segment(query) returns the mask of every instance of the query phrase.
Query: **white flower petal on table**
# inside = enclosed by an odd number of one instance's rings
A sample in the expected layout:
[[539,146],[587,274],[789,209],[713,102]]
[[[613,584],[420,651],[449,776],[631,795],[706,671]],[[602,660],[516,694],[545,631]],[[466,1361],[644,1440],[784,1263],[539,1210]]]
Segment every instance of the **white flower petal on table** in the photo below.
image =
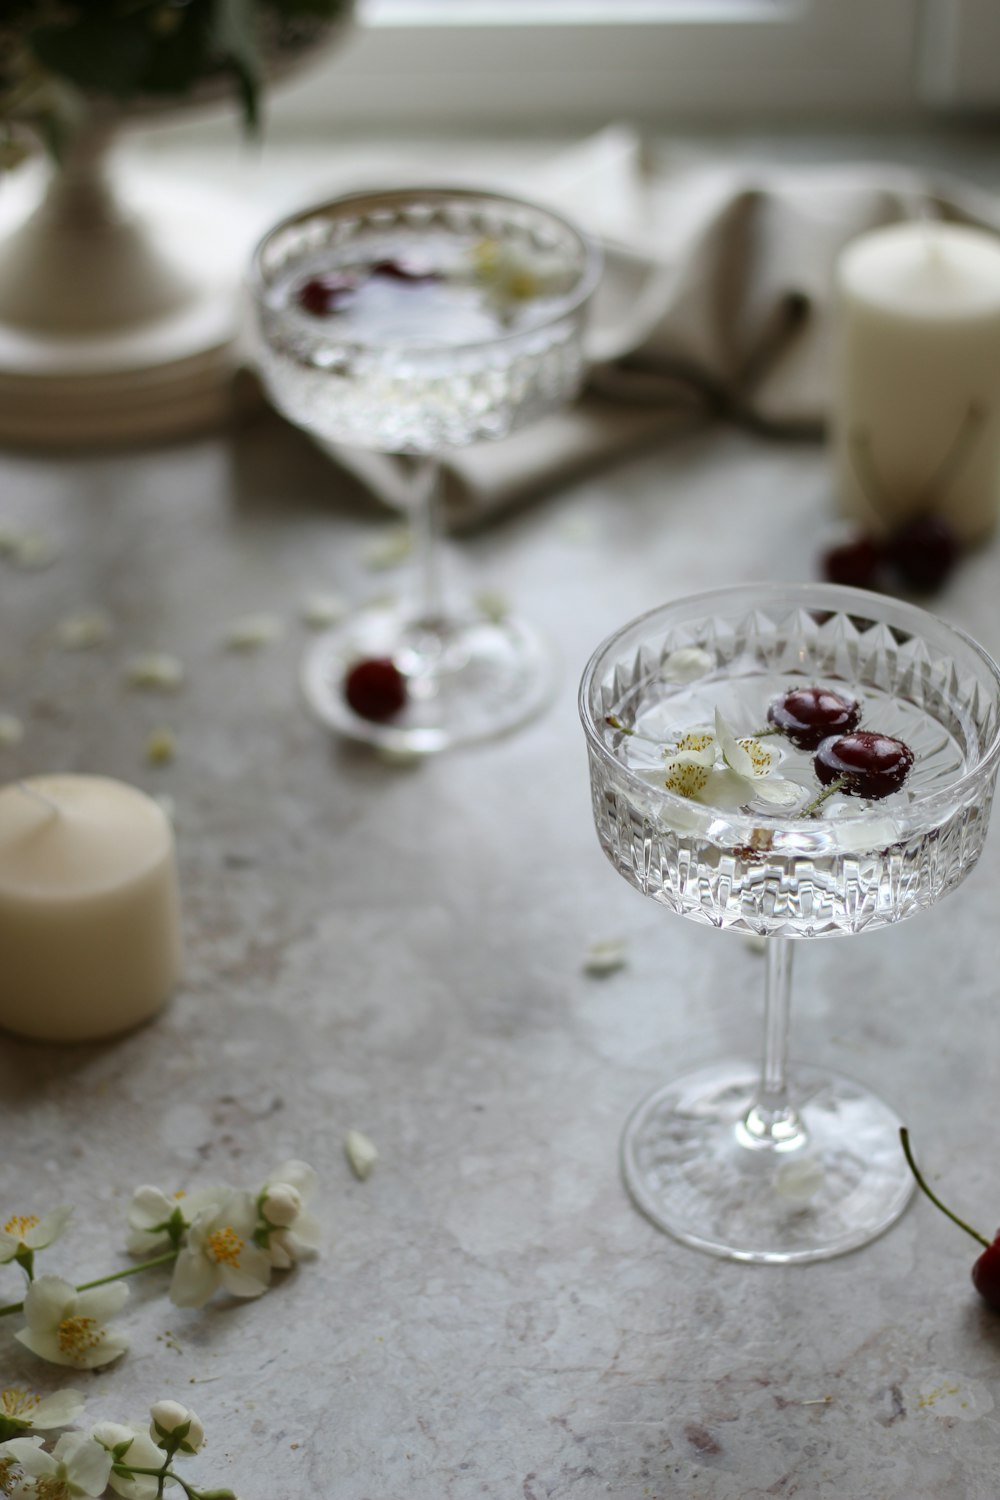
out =
[[371,1174],[378,1159],[379,1153],[373,1142],[359,1130],[351,1129],[346,1134],[344,1144],[345,1153],[352,1172],[359,1181],[365,1181]]
[[54,636],[57,645],[66,650],[84,650],[103,644],[111,638],[114,630],[113,622],[107,611],[99,607],[80,609],[60,620],[55,629]]
[[30,1248],[35,1250],[44,1248],[51,1244],[63,1234],[73,1218],[74,1210],[73,1205],[61,1205],[47,1215],[43,1216],[37,1225],[27,1231],[24,1237],[25,1244]]
[[327,592],[317,592],[309,594],[304,598],[300,607],[300,614],[303,621],[310,629],[325,629],[337,623],[349,613],[349,603],[343,595]]
[[42,1448],[43,1439],[39,1437],[20,1437],[8,1440],[0,1445],[0,1456],[13,1458],[30,1477],[39,1477],[55,1474],[58,1469],[58,1462]]
[[605,939],[592,942],[587,948],[583,968],[589,974],[601,976],[609,974],[623,967],[627,962],[627,950],[625,942],[620,939]]
[[257,613],[244,616],[232,621],[224,633],[223,642],[226,649],[235,652],[247,652],[262,649],[284,634],[284,623],[278,616],[266,613]]
[[30,1422],[33,1429],[46,1430],[71,1425],[82,1412],[85,1402],[83,1394],[73,1389],[66,1389],[42,1398],[30,1413]]
[[124,678],[126,686],[132,689],[172,692],[176,691],[183,685],[185,674],[183,665],[177,657],[165,652],[151,651],[134,655],[125,663]]
[[25,1321],[30,1329],[54,1329],[63,1318],[67,1305],[74,1301],[77,1295],[74,1287],[62,1277],[48,1274],[36,1277],[28,1289],[24,1304]]

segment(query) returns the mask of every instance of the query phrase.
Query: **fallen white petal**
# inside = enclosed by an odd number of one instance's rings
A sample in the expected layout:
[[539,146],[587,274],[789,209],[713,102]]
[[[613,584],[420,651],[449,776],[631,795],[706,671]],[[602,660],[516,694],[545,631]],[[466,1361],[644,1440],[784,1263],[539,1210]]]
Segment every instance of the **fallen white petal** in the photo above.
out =
[[171,692],[176,690],[183,684],[184,670],[182,663],[174,656],[161,652],[146,652],[131,657],[126,663],[124,671],[124,681],[129,688]]
[[723,717],[720,711],[716,709],[715,720],[715,732],[724,759],[727,765],[741,777],[750,777],[754,775],[754,764],[751,756],[738,741],[733,731]]
[[311,629],[323,629],[338,623],[349,611],[349,604],[343,596],[337,594],[319,592],[310,594],[303,600],[300,611],[303,622]]
[[627,963],[627,952],[625,942],[619,939],[607,939],[593,942],[588,947],[584,962],[584,968],[587,973],[602,976],[618,970]]
[[276,616],[268,614],[252,614],[237,619],[230,624],[224,635],[224,643],[227,650],[240,651],[249,651],[259,649],[269,644],[283,633],[284,626],[281,620]]
[[811,1202],[824,1185],[825,1179],[825,1171],[818,1160],[809,1157],[798,1160],[789,1160],[782,1163],[776,1172],[774,1181],[776,1194],[795,1206],[804,1206]]
[[102,644],[110,638],[113,632],[113,622],[105,610],[97,608],[79,610],[61,620],[55,630],[55,642],[64,649],[75,650],[85,649]]
[[359,1181],[365,1181],[371,1173],[378,1159],[378,1152],[371,1140],[362,1133],[352,1129],[346,1133],[344,1144],[345,1154],[354,1174]]

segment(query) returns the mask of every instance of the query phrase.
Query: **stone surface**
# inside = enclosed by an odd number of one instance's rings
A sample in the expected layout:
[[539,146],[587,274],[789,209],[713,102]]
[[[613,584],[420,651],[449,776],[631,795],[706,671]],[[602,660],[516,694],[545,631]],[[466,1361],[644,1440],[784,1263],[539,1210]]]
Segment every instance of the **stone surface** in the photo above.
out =
[[[662,1236],[631,1207],[617,1173],[617,1139],[630,1106],[668,1073],[759,1043],[762,959],[747,942],[676,920],[614,878],[594,839],[575,686],[593,646],[626,618],[680,593],[742,580],[810,577],[831,506],[825,453],[717,429],[687,437],[527,509],[451,549],[455,584],[500,590],[553,639],[560,669],[550,712],[519,736],[413,767],[394,767],[332,740],[307,717],[297,687],[302,601],[320,589],[355,599],[405,585],[407,572],[369,574],[362,560],[387,520],[298,433],[263,412],[238,431],[154,450],[80,458],[0,456],[0,527],[42,529],[57,546],[51,567],[27,573],[0,557],[0,710],[24,721],[24,739],[0,748],[0,781],[47,770],[103,771],[174,799],[188,948],[185,986],[156,1023],[112,1044],[68,1049],[0,1042],[3,1216],[75,1202],[78,1224],[42,1264],[84,1278],[123,1264],[124,1206],[140,1181],[176,1189],[222,1179],[250,1185],[291,1154],[318,1167],[327,1240],[321,1259],[278,1281],[262,1302],[180,1311],[167,1303],[158,1271],[135,1280],[124,1318],[134,1346],[119,1367],[74,1377],[92,1417],[140,1418],[150,1400],[173,1396],[199,1411],[211,1443],[190,1476],[236,1489],[243,1499],[518,1500],[742,1500],[799,1495],[814,1500],[994,1500],[1000,1392],[1000,1325],[970,1288],[974,1244],[921,1201],[882,1240],[844,1259],[800,1268],[751,1268],[709,1259]],[[800,945],[792,1048],[876,1085],[910,1123],[919,1157],[950,1203],[989,1234],[1000,1214],[988,1109],[1000,1076],[995,929],[1000,830],[962,891],[917,921],[859,941]],[[935,606],[997,652],[996,543],[964,563]],[[184,684],[170,697],[128,689],[125,662],[151,649],[183,662]],[[0,1327],[2,1383],[53,1389],[66,1381],[13,1344],[14,1317]],[[88,650],[64,651],[53,638],[61,619],[96,605],[109,611],[114,633]],[[224,649],[233,620],[278,615],[287,628],[250,655]],[[365,1183],[353,1177],[342,1144],[353,1127],[376,1143],[380,1160]],[[602,977],[585,971],[591,943],[621,938],[628,962]],[[143,759],[148,733],[164,726],[176,734],[177,758],[156,768]],[[18,1274],[0,1271],[0,1299],[18,1296]]]

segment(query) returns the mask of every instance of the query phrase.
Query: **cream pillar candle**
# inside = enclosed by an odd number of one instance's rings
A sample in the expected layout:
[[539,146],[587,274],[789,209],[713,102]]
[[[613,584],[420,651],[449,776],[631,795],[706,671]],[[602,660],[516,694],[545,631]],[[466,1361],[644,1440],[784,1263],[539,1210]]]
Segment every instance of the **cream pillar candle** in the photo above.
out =
[[864,235],[845,248],[837,267],[837,314],[833,417],[834,457],[843,512],[882,532],[915,514],[932,513],[948,520],[961,540],[972,543],[990,533],[1000,509],[1000,238],[970,228],[923,222],[898,225]]
[[102,776],[46,775],[0,789],[0,1027],[34,1038],[63,1041],[92,1039],[121,1032],[149,1018],[165,1003],[179,979],[181,944],[173,835],[163,809],[137,789]]

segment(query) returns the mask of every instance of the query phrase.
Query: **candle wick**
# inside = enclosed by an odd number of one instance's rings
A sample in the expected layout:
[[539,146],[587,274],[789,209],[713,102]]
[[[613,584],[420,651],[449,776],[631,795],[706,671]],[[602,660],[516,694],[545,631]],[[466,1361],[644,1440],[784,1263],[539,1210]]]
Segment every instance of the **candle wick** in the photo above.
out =
[[52,813],[61,814],[63,809],[56,801],[24,780],[17,780],[16,785],[19,790],[44,806]]

